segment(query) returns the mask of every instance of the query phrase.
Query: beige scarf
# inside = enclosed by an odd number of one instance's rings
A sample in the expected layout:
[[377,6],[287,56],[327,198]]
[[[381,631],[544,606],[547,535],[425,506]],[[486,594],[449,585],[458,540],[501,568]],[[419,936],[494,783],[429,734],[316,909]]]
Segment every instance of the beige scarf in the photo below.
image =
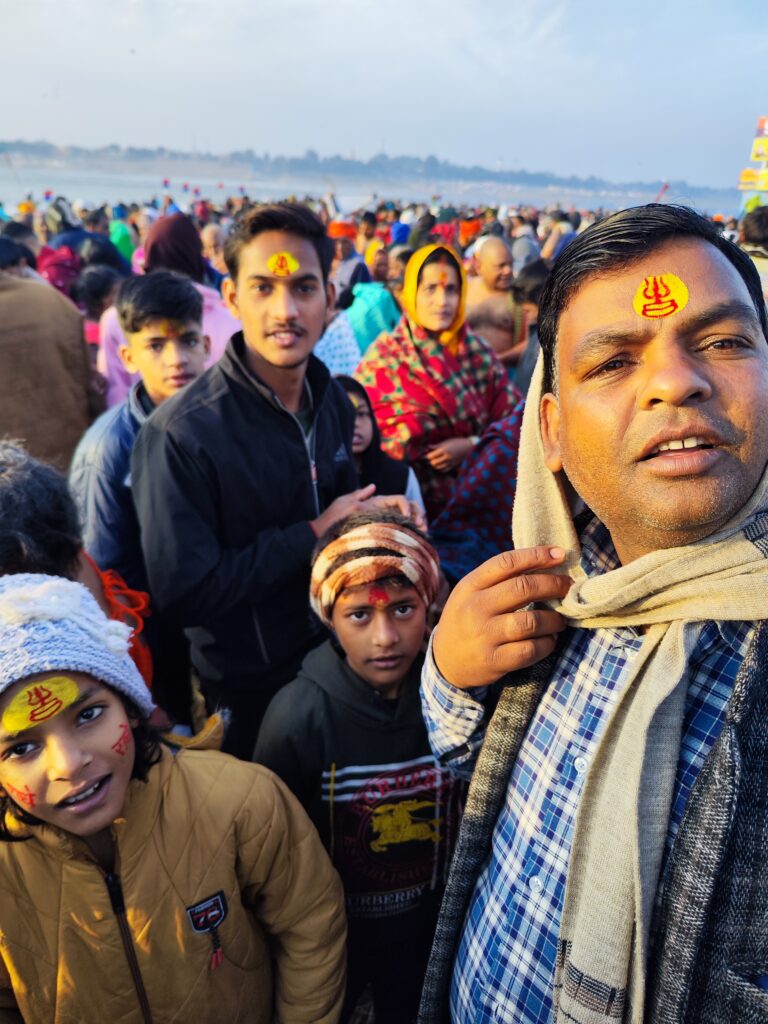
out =
[[651,914],[666,837],[685,706],[688,661],[705,621],[750,621],[768,618],[768,515],[758,514],[768,508],[768,470],[747,505],[717,534],[688,546],[656,551],[600,576],[588,577],[579,564],[581,552],[563,480],[546,467],[539,423],[543,370],[541,355],[531,383],[523,421],[513,524],[514,546],[519,549],[541,544],[558,545],[567,551],[567,569],[574,583],[564,601],[552,605],[574,626],[595,629],[624,626],[649,627],[598,744],[586,779],[575,827],[561,927],[555,993],[558,1024],[605,1024],[606,1020],[625,1020],[641,1024],[644,1012],[646,960]]

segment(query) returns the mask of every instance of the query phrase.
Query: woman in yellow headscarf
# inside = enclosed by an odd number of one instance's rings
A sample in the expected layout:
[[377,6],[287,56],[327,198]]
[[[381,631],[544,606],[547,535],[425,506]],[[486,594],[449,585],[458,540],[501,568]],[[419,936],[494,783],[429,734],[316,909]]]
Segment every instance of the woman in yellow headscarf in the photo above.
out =
[[416,472],[430,517],[438,514],[450,496],[457,470],[489,424],[511,413],[517,397],[500,362],[485,341],[467,332],[465,319],[466,277],[459,258],[445,245],[428,245],[416,251],[406,266],[402,296],[403,316],[392,334],[382,334],[368,349],[355,375],[369,392],[381,434],[383,449],[392,457],[408,460]]

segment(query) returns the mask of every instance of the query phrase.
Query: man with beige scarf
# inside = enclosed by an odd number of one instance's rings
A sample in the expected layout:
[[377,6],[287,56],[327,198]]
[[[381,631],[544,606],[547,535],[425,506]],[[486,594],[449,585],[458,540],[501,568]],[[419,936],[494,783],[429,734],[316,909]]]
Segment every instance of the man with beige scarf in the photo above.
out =
[[473,780],[424,988],[421,1023],[608,1024],[615,1021],[702,1024],[768,1020],[768,682],[768,327],[759,279],[750,261],[704,218],[685,208],[654,205],[618,213],[581,234],[561,256],[542,297],[539,319],[542,355],[533,379],[523,424],[513,526],[514,550],[484,564],[457,586],[446,606],[425,664],[421,694],[433,749],[443,762]]

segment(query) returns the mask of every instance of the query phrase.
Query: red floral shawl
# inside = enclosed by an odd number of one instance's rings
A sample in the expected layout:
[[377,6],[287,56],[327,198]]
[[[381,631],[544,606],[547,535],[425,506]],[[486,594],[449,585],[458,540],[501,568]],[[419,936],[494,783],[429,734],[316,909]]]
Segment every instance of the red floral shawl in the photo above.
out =
[[505,370],[489,346],[481,339],[464,331],[460,332],[455,354],[428,332],[416,326],[404,315],[393,332],[381,334],[366,352],[354,376],[367,388],[381,434],[382,447],[391,457],[409,460],[418,477],[429,515],[434,517],[442,510],[452,491],[456,476],[455,472],[444,473],[434,470],[425,458],[431,447],[450,438],[479,436],[493,422],[510,414],[519,397],[508,380]]

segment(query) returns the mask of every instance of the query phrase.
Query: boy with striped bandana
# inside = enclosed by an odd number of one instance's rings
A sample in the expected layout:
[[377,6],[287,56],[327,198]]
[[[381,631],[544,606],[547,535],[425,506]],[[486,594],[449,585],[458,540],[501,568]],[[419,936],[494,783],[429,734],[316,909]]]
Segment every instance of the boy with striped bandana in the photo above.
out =
[[314,821],[344,884],[350,929],[348,992],[341,1021],[348,1020],[363,989],[371,982],[377,1024],[404,1024],[415,1019],[427,956],[458,822],[462,786],[443,771],[431,753],[419,705],[418,681],[422,663],[427,609],[434,601],[438,583],[438,554],[413,523],[394,512],[358,513],[341,521],[320,540],[314,554],[310,593],[313,610],[335,636],[306,657],[300,675],[274,698],[265,716],[254,756],[286,781]]

